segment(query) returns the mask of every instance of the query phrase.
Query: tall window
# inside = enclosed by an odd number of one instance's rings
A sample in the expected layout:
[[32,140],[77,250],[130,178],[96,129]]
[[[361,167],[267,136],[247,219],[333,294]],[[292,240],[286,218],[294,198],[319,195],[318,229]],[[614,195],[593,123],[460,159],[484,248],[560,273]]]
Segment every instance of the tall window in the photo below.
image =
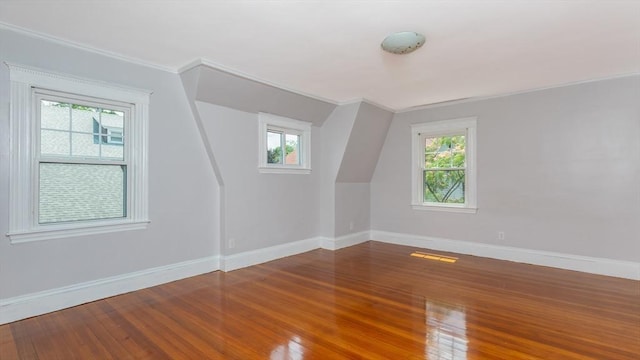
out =
[[475,152],[476,118],[466,118],[446,121],[418,124],[412,126],[413,163],[413,178],[412,205],[416,209],[445,210],[449,211],[476,212]]
[[310,123],[264,113],[259,113],[259,171],[263,173],[298,173],[307,174],[311,171],[310,164],[310,137],[311,127]]
[[36,154],[39,178],[37,211],[39,224],[120,218],[126,218],[128,205],[127,192],[127,169],[130,163],[129,148],[124,136],[124,126],[130,122],[131,104],[101,103],[82,99],[78,96],[69,96],[63,93],[34,89],[34,98],[36,106],[35,116],[39,134],[36,138],[38,150]]
[[11,83],[11,122],[12,150],[10,170],[10,237],[12,242],[19,242],[130,229],[145,228],[147,221],[147,133],[148,93],[24,67],[9,64]]

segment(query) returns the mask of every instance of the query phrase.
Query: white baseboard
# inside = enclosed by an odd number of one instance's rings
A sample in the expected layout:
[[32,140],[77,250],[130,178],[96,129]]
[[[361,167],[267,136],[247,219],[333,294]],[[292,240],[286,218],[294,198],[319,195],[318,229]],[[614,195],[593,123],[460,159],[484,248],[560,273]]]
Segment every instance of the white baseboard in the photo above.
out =
[[315,237],[307,239],[255,250],[224,256],[221,260],[221,270],[226,272],[274,260],[285,257],[307,252],[319,248],[320,237]]
[[173,264],[54,289],[0,300],[0,325],[97,300],[217,270],[230,271],[321,248],[331,250],[335,250],[372,240],[401,245],[458,253],[539,265],[636,280],[640,280],[640,263],[518,248],[406,234],[372,230],[347,235],[336,238],[316,237],[294,242],[222,257],[214,256]]
[[125,274],[77,284],[6,299],[0,299],[0,324],[7,323],[55,311],[93,301],[185,278],[215,271],[220,269],[220,260],[219,255],[167,265]]
[[357,244],[369,240],[369,231],[339,237],[335,239],[316,237],[294,242],[231,255],[225,257],[215,256],[178,263],[111,277],[5,299],[0,299],[0,325],[19,320],[55,311],[93,301],[198,275],[218,270],[230,271],[321,248],[333,250]]
[[519,248],[486,244],[406,234],[372,230],[370,234],[372,240],[396,244],[484,257],[558,268],[596,274],[630,279],[635,280],[640,280],[640,263],[636,262],[591,257]]
[[370,240],[370,231],[363,231],[361,232],[355,233],[342,236],[335,238],[321,237],[319,247],[323,249],[332,250],[336,250],[347,247],[359,244]]

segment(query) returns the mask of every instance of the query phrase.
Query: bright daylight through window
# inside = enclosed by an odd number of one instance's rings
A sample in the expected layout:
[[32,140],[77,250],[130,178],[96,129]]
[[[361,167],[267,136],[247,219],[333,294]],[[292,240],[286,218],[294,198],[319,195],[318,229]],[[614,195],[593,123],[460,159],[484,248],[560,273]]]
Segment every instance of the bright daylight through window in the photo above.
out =
[[125,218],[127,213],[127,169],[129,160],[124,151],[127,145],[123,132],[125,124],[129,120],[130,106],[105,105],[92,102],[85,102],[81,105],[77,101],[49,91],[36,90],[35,95],[38,106],[36,112],[40,127],[38,162],[39,176],[39,206],[37,207],[39,224],[100,219]]
[[412,126],[413,165],[413,199],[412,204],[415,209],[442,210],[447,211],[476,212],[475,149],[476,118],[466,118],[453,120],[419,124]]
[[311,127],[309,123],[264,113],[259,113],[259,171],[263,173],[272,173],[307,174],[311,171],[310,164],[310,137]]
[[144,228],[148,222],[147,191],[147,127],[149,92],[130,89],[20,66],[9,64],[11,84],[11,127],[12,147],[10,169],[10,227],[9,236],[12,242],[21,242],[68,236]]

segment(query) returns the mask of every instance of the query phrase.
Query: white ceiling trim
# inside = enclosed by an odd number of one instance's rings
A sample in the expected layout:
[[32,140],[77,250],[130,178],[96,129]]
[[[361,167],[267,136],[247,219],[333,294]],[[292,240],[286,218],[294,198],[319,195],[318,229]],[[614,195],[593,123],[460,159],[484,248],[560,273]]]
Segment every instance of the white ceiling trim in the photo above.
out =
[[34,38],[45,40],[57,44],[70,47],[100,55],[106,56],[114,59],[167,72],[173,73],[177,73],[177,70],[172,68],[136,58],[104,50],[85,44],[76,42],[46,34],[3,22],[0,21],[0,29],[4,29],[16,32],[20,34]]
[[549,86],[504,93],[486,96],[471,97],[457,100],[444,101],[437,103],[420,105],[397,110],[394,112],[397,114],[440,107],[486,100],[506,97],[553,89],[602,81],[611,80],[633,76],[640,76],[640,72],[631,72],[633,73],[621,74],[578,81],[570,82]]
[[401,110],[394,109],[389,107],[370,100],[365,98],[357,98],[351,100],[337,103],[338,106],[343,106],[350,105],[358,103],[366,103],[373,106],[377,107],[381,109],[395,114],[399,111],[403,111]]

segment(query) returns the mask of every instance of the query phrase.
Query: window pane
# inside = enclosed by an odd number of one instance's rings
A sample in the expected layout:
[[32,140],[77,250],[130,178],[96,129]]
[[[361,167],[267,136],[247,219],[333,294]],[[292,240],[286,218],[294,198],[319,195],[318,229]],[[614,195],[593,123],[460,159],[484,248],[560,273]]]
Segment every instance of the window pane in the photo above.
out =
[[300,139],[300,135],[286,134],[285,139],[286,137],[286,149],[285,164],[294,165],[299,165],[300,163],[299,157]]
[[97,125],[99,121],[99,116],[98,109],[94,107],[90,107],[77,105],[73,105],[72,114],[72,131],[81,132],[88,132],[86,133],[98,132]]
[[452,167],[465,167],[465,163],[466,141],[465,136],[461,135],[451,137],[451,142],[452,146],[451,147]]
[[126,166],[52,163],[40,163],[39,204],[39,223],[48,223],[87,220],[119,218],[126,217],[126,187]]
[[272,164],[283,164],[282,157],[283,159],[282,152],[282,133],[267,131],[267,163]]
[[100,157],[100,145],[94,142],[94,136],[91,134],[85,134],[71,133],[72,143],[72,156],[89,157]]
[[460,168],[465,166],[465,148],[466,144],[464,135],[460,135],[456,136],[450,136],[427,138],[425,142],[425,168],[429,169],[448,168]]
[[120,111],[116,111],[107,109],[102,109],[101,117],[102,126],[108,128],[116,128],[120,130],[124,128],[124,113]]
[[124,149],[123,145],[115,144],[103,144],[102,147],[102,158],[107,159],[112,159],[123,160],[124,158]]
[[44,129],[48,129],[69,130],[70,124],[70,104],[51,101],[41,100],[41,120],[40,126]]
[[41,134],[40,145],[42,155],[59,155],[66,156],[70,155],[70,144],[69,133],[65,131],[47,130],[41,130]]
[[464,203],[465,199],[465,170],[425,170],[423,175],[424,181],[424,202],[450,203]]

